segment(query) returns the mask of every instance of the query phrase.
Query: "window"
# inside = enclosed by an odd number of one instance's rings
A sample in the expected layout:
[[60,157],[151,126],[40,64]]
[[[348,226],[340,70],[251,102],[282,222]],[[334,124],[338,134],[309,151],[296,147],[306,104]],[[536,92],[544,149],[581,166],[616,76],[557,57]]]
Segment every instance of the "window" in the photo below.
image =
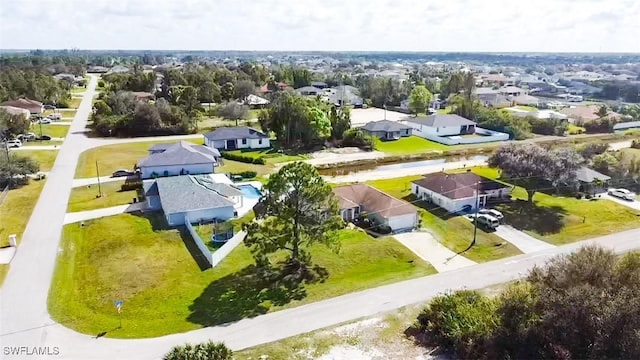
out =
[[258,142],[259,145],[262,145],[262,139],[259,139]]
[[245,145],[247,144],[247,139],[245,138],[246,139],[242,139],[242,144]]

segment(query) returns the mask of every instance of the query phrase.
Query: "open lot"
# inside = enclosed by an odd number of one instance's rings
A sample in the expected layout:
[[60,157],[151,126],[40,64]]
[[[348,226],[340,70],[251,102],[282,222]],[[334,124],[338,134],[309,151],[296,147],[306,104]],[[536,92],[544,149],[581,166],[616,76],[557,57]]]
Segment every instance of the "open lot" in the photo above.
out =
[[244,126],[253,127],[259,129],[259,125],[256,120],[257,116],[252,118],[250,114],[247,119],[237,121],[233,120],[227,120],[222,118],[216,117],[211,117],[200,119],[198,122],[198,129],[200,133],[206,133],[215,129],[219,127],[227,127]]
[[416,136],[408,136],[392,141],[382,141],[378,139],[375,140],[375,149],[388,154],[397,155],[418,154],[428,152],[441,152],[445,150],[451,149],[451,147],[441,144]]
[[109,207],[131,203],[133,198],[137,197],[136,190],[128,191],[121,191],[121,186],[125,181],[115,181],[101,184],[100,188],[102,193],[102,197],[97,197],[98,193],[98,188],[97,184],[89,186],[79,187],[73,188],[69,198],[67,212],[74,212],[91,210]]
[[246,156],[253,158],[258,158],[262,157],[266,160],[267,164],[274,164],[284,162],[305,160],[309,158],[309,156],[305,154],[288,154],[285,152],[280,152],[275,148],[271,148],[267,149],[254,149],[238,150],[228,151],[229,153],[241,155]]
[[[286,307],[291,307],[359,290],[434,273],[434,269],[391,238],[375,240],[360,231],[346,230],[341,233],[342,247],[340,255],[320,246],[311,248],[313,263],[326,269],[329,275],[324,281],[307,284],[292,291],[272,287],[255,276],[252,255],[242,243],[216,268],[202,271],[189,252],[196,247],[188,237],[182,238],[180,231],[168,229],[161,216],[151,214],[147,217],[131,214],[123,214],[86,222],[84,228],[76,224],[65,225],[52,286],[48,298],[50,315],[57,321],[75,330],[94,335],[106,331],[106,336],[128,338],[157,336],[235,321]],[[122,328],[118,328],[118,314],[113,308],[113,299],[123,299]]]
[[421,176],[409,176],[400,178],[370,181],[366,183],[377,188],[397,198],[412,202],[418,207],[421,218],[421,227],[433,235],[435,239],[455,253],[460,253],[465,257],[476,262],[484,262],[520,254],[522,253],[514,246],[492,233],[478,228],[476,244],[469,249],[473,236],[473,224],[463,217],[446,215],[444,210],[432,206],[416,200],[411,193],[411,181],[421,178]]
[[40,171],[49,171],[53,166],[55,162],[58,152],[58,150],[19,150],[21,151],[14,153],[20,156],[27,157],[31,158],[38,162],[40,166]]
[[32,124],[30,130],[32,132],[39,136],[42,131],[42,135],[48,135],[55,138],[62,138],[66,136],[69,130],[70,126],[64,125],[58,125],[42,124],[44,125],[36,124]]
[[[528,203],[526,191],[522,188],[516,187],[512,194],[515,201],[495,206],[505,215],[506,223],[536,238],[558,245],[635,228],[640,227],[640,211],[636,211],[614,202],[602,199],[588,200],[580,200],[572,197],[558,196],[540,192],[536,193],[533,199],[533,203]],[[498,178],[498,170],[489,168],[475,168],[474,172],[486,177],[494,179]]]

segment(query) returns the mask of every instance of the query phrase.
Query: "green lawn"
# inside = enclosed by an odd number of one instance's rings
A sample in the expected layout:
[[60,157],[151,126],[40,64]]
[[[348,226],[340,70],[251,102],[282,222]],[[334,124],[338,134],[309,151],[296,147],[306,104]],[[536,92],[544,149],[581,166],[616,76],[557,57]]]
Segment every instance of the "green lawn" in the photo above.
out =
[[[131,338],[160,336],[238,320],[275,310],[290,307],[402,280],[432,274],[436,271],[392,238],[375,240],[358,231],[345,230],[341,233],[342,247],[339,255],[319,246],[311,247],[314,264],[326,268],[329,277],[323,281],[305,285],[292,291],[272,287],[257,279],[249,250],[242,243],[215,269],[201,270],[185,246],[178,230],[167,230],[161,215],[149,215],[150,219],[132,214],[123,214],[85,222],[84,228],[75,223],[65,226],[48,301],[49,311],[53,319],[77,331],[94,335],[103,332],[109,337]],[[122,315],[122,328],[118,328],[118,315],[112,303],[118,299],[123,300]],[[185,238],[191,250],[195,247],[189,238]]]
[[80,94],[85,92],[86,90],[86,88],[84,87],[75,87],[71,89],[71,93],[74,94]]
[[567,127],[567,133],[570,135],[582,134],[586,132],[586,129],[583,127],[577,126],[573,124],[569,123]]
[[[503,212],[507,223],[539,239],[558,245],[591,238],[640,227],[640,212],[607,200],[579,200],[572,197],[557,196],[539,192],[534,195],[533,204],[528,203],[526,191],[522,188],[516,187],[512,195],[516,201],[496,206],[496,208]],[[498,170],[489,168],[475,168],[474,172],[489,178],[494,179],[498,177]]]
[[59,150],[20,150],[19,152],[15,152],[16,155],[31,158],[38,162],[40,166],[39,171],[49,171],[53,166]]
[[35,141],[23,142],[22,145],[26,147],[33,146],[61,146],[63,143],[63,141],[39,141]]
[[91,210],[115,206],[131,203],[133,198],[137,197],[136,190],[128,191],[121,191],[121,186],[125,181],[110,182],[102,183],[100,187],[103,197],[96,197],[98,194],[98,188],[97,184],[86,187],[87,186],[73,188],[69,198],[67,212],[73,212]]
[[70,127],[71,126],[65,125],[54,125],[46,124],[48,125],[33,124],[29,130],[39,136],[42,129],[42,134],[51,136],[52,137],[62,138],[66,136]]
[[521,110],[532,112],[535,112],[539,110],[535,107],[532,106],[518,105],[514,107]]
[[[421,217],[421,226],[427,230],[440,242],[445,246],[456,253],[464,251],[472,241],[474,224],[462,216],[446,216],[443,210],[416,200],[411,194],[411,181],[418,179],[422,176],[409,176],[400,178],[370,181],[366,183],[395,197],[412,202],[418,207]],[[492,233],[479,229],[477,233],[477,240],[475,245],[470,249],[464,252],[463,256],[477,262],[490,261],[522,253],[514,246]]]
[[4,246],[8,245],[8,236],[11,234],[17,234],[20,242],[24,230],[29,220],[46,180],[31,180],[28,185],[13,189],[9,191],[4,201],[0,206],[0,246]]
[[263,157],[268,164],[274,164],[283,162],[305,160],[309,158],[309,156],[305,154],[293,154],[289,155],[285,153],[280,153],[274,148],[269,148],[267,149],[252,149],[240,150],[226,151],[229,153],[246,156],[253,158],[258,158]]
[[0,264],[0,288],[2,285],[4,280],[9,269],[9,265],[7,264]]
[[266,165],[250,164],[231,160],[223,159],[223,165],[214,169],[216,173],[239,173],[245,171],[256,171],[258,178],[269,174],[273,172],[273,166],[268,164]]
[[453,109],[451,106],[447,106],[444,108],[440,108],[442,109],[437,110],[437,114],[450,114]]
[[110,175],[113,171],[124,168],[129,169],[133,169],[134,165],[142,158],[148,156],[148,148],[155,144],[164,143],[168,141],[152,141],[148,142],[131,143],[103,146],[88,150],[80,154],[76,171],[75,178],[96,177],[96,162],[97,160],[101,177],[102,176]]
[[416,136],[410,136],[406,137],[403,137],[397,140],[391,141],[382,141],[376,138],[374,146],[376,150],[395,155],[400,155],[415,154],[427,152],[441,152],[450,148],[450,147]]
[[216,128],[221,127],[225,127],[246,126],[260,128],[255,120],[240,120],[236,122],[235,120],[227,120],[222,118],[216,117],[209,117],[207,118],[203,118],[198,121],[198,126],[199,132],[204,133],[211,131]]

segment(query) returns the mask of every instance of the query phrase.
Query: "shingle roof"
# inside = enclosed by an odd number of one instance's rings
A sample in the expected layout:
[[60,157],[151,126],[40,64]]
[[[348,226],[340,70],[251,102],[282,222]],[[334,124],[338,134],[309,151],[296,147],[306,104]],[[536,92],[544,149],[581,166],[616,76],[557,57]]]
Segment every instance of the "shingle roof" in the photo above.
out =
[[147,180],[143,180],[143,185],[144,195],[147,196],[157,196],[159,195],[157,185],[157,183],[155,179],[151,179]]
[[424,117],[408,118],[405,120],[408,122],[434,127],[460,126],[467,125],[472,125],[477,124],[472,121],[458,115],[454,114],[435,114],[428,116]]
[[364,184],[357,184],[353,185],[337,187],[332,190],[338,199],[341,209],[356,207],[354,204],[359,205],[369,213],[375,213],[383,217],[389,217],[406,214],[413,213],[417,211],[414,206],[404,201],[395,198],[379,190]]
[[493,89],[494,88],[486,87],[475,88],[474,93],[476,95],[494,94],[498,94],[499,93],[498,91]]
[[295,90],[295,91],[301,93],[303,92],[310,93],[312,92],[320,94],[323,93],[323,90],[314,86],[306,86],[296,89]]
[[580,167],[576,172],[576,179],[582,182],[590,183],[597,179],[602,181],[606,181],[612,179],[608,176],[586,167]]
[[261,139],[268,138],[268,136],[262,132],[252,128],[240,126],[241,127],[220,127],[215,130],[204,135],[208,140],[213,141],[241,139],[247,138],[248,139]]
[[374,132],[383,131],[388,132],[392,132],[401,131],[406,129],[410,129],[411,127],[405,125],[398,122],[387,120],[381,120],[377,121],[370,122],[365,124],[362,128],[368,131]]
[[9,114],[14,115],[22,115],[27,117],[27,119],[30,115],[30,111],[26,109],[13,106],[6,106],[2,105],[0,108]]
[[35,100],[28,99],[24,98],[18,98],[20,99],[10,100],[5,102],[0,105],[7,106],[11,106],[23,108],[28,107],[32,107],[37,106],[42,107],[43,105],[42,103]]
[[156,179],[158,191],[162,208],[165,214],[169,214],[189,211],[201,209],[206,209],[232,206],[235,204],[230,200],[216,192],[206,188],[197,183],[191,176],[175,176]]
[[[180,165],[217,163],[216,157],[220,156],[219,151],[201,145],[197,145],[184,141],[180,141],[180,142],[166,146],[163,152],[152,154],[138,161],[138,166],[140,167],[159,166]],[[154,145],[156,150],[160,150],[162,144]]]
[[237,196],[242,196],[243,194],[241,190],[234,186],[227,184],[223,183],[219,183],[215,181],[209,176],[192,176],[193,180],[202,186],[208,189],[216,192],[226,197]]
[[489,190],[495,190],[504,188],[508,188],[508,186],[478,175],[469,171],[462,173],[449,174],[442,172],[425,175],[423,179],[413,181],[414,184],[438,193],[450,199],[458,199],[469,198],[475,196],[476,185],[479,181],[478,189],[481,194]]

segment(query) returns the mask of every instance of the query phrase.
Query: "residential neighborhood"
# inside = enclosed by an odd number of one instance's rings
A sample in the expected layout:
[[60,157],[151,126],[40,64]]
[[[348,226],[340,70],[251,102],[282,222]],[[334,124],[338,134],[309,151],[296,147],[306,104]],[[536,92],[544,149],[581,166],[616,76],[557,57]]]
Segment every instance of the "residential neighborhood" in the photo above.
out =
[[[640,355],[637,271],[640,237],[640,57],[636,53],[323,51],[151,50],[0,50],[0,335],[3,358],[124,359],[241,359],[634,358]],[[297,24],[276,22],[284,34]]]

